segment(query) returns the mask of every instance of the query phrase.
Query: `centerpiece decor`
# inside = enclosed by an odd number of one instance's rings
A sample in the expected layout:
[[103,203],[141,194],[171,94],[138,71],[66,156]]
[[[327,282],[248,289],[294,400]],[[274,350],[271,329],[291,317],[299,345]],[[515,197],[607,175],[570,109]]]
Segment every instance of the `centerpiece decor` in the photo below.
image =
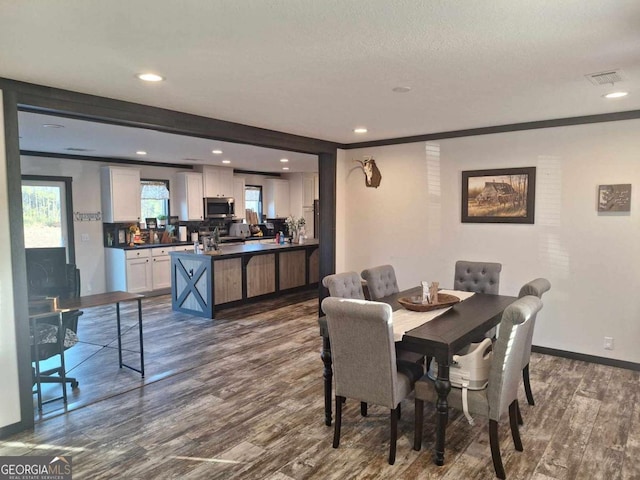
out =
[[304,217],[297,218],[294,216],[289,216],[285,221],[291,239],[291,243],[299,243],[300,234],[304,234],[304,227],[306,223]]

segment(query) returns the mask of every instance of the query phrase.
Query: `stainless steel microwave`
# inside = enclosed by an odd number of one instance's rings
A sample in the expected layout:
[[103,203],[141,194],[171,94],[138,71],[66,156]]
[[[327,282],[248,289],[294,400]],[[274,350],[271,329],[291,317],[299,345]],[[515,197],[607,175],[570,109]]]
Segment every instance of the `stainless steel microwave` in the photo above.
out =
[[205,218],[233,218],[235,214],[234,206],[235,206],[234,198],[228,197],[212,197],[204,199]]

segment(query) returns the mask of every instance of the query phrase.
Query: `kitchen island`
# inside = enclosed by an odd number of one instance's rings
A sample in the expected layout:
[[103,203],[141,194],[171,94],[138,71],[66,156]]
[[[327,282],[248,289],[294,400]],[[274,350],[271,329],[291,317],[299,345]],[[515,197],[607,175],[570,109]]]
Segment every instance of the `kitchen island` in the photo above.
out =
[[215,311],[225,307],[235,306],[247,302],[307,288],[317,287],[319,279],[319,245],[317,240],[309,239],[303,244],[250,244],[230,246],[222,246],[222,250],[214,254],[208,253],[197,254],[191,251],[181,252],[171,252],[171,293],[173,310],[208,318],[214,318]]

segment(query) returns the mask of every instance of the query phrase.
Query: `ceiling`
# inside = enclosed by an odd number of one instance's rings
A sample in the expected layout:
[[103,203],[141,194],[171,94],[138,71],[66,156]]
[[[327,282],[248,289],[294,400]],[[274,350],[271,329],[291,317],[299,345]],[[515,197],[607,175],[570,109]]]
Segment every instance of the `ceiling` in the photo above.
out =
[[[640,3],[636,0],[526,1],[456,2],[413,0],[340,1],[336,0],[268,0],[218,1],[186,0],[181,2],[72,0],[62,2],[0,0],[0,76],[7,78],[160,107],[345,144],[472,128],[640,109]],[[82,137],[64,139],[56,148],[113,148],[120,142],[84,132]],[[193,139],[201,148],[170,151],[171,161],[210,155],[211,141]],[[621,79],[614,84],[594,85],[585,75],[617,69]],[[153,84],[140,81],[135,75],[148,70],[164,76],[166,81]],[[34,140],[28,131],[23,137],[24,145],[39,142],[43,148],[55,141],[43,135]],[[164,142],[158,151],[147,146],[150,161],[170,154]],[[628,90],[630,95],[614,100],[603,99],[604,94],[613,90]],[[125,147],[139,149],[139,141],[130,140]],[[21,114],[21,131],[31,127]],[[367,127],[367,134],[355,134],[355,127]],[[406,93],[393,92],[395,87],[410,87]]]

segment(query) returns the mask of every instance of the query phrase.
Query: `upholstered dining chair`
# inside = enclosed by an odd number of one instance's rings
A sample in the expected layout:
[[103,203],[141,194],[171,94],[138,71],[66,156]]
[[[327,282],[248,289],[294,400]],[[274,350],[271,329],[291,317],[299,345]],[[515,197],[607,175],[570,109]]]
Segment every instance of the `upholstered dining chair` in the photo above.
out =
[[[535,326],[535,319],[534,319],[528,334],[523,352],[522,367],[522,376],[526,395],[528,403],[532,406],[535,405],[530,384],[529,371],[529,367],[533,335]],[[551,289],[551,283],[546,278],[538,278],[527,283],[521,288],[518,296],[521,298],[528,295],[532,295],[541,298],[544,293]],[[522,424],[522,419],[520,418],[520,424]]]
[[[498,423],[508,411],[512,436],[516,450],[522,451],[523,447],[519,434],[517,416],[518,403],[517,399],[521,368],[522,354],[535,316],[542,306],[542,301],[534,296],[524,296],[505,309],[501,318],[499,335],[494,345],[488,384],[484,390],[467,391],[467,405],[470,414],[489,417],[489,432],[491,452],[497,478],[505,479],[506,477],[501,458],[498,434]],[[426,374],[415,384],[415,429],[414,450],[420,450],[422,438],[423,408],[425,400],[435,404],[437,397],[433,382]],[[452,388],[447,398],[450,407],[463,410],[463,389]]]
[[[499,294],[499,288],[500,274],[502,267],[501,263],[489,262],[483,262],[465,261],[461,260],[456,262],[455,266],[454,281],[454,290],[458,290],[477,293]],[[493,328],[485,333],[485,337],[494,338],[496,334],[496,328]],[[477,338],[477,342],[482,341],[482,338]]]
[[396,278],[395,271],[392,265],[383,265],[363,270],[361,273],[362,278],[366,281],[370,297],[370,300],[380,300],[378,299],[400,292]]
[[401,401],[410,394],[416,381],[423,373],[419,365],[403,362],[398,365],[394,344],[391,307],[387,304],[376,302],[328,297],[323,300],[321,307],[326,316],[331,344],[334,369],[336,416],[334,426],[333,448],[338,448],[340,440],[343,401],[348,397],[370,404],[379,405],[390,409],[390,446],[388,462],[394,464],[396,455],[397,423],[399,418]]
[[499,290],[500,273],[502,268],[501,263],[487,262],[457,261],[455,265],[454,288],[456,290],[479,293],[498,294]]
[[[382,298],[399,292],[399,289],[394,268],[392,265],[383,265],[366,269],[361,272],[361,276],[366,282],[370,300],[376,301]],[[396,353],[400,359],[414,363],[425,365],[425,356],[418,353],[412,352],[407,350],[403,350],[399,343],[396,348]],[[426,359],[427,366],[430,359]]]
[[330,296],[339,298],[360,299],[365,299],[365,297],[362,286],[362,280],[359,274],[355,272],[346,272],[329,275],[323,278],[322,283],[329,291]]

